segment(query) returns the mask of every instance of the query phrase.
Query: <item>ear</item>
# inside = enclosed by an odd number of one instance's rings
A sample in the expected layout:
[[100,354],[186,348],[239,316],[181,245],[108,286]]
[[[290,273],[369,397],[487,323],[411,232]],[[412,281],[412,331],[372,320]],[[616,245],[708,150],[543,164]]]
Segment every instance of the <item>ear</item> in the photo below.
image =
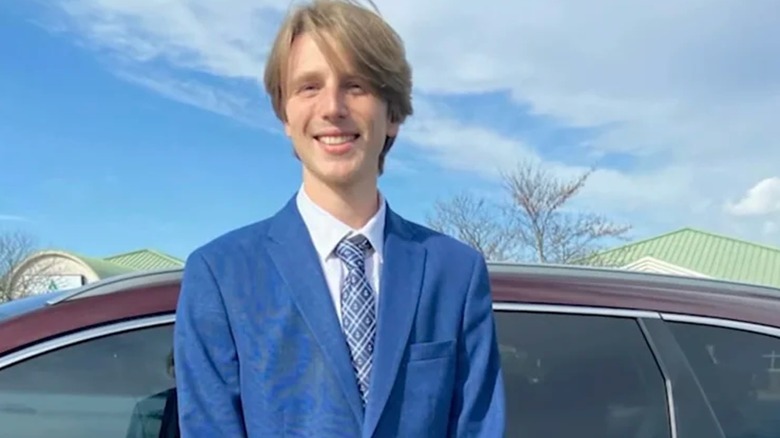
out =
[[284,125],[284,130],[285,134],[289,137],[291,137],[291,129],[289,123],[285,122]]
[[388,121],[387,131],[386,136],[389,137],[397,137],[400,128],[400,124],[396,122]]

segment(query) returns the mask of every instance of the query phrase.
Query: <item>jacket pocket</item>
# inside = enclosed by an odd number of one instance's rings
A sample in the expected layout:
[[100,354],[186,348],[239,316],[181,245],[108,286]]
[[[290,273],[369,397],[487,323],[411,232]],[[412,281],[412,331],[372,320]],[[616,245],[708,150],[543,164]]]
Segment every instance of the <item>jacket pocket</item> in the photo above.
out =
[[455,368],[456,354],[455,341],[440,341],[427,343],[410,344],[407,359],[399,373],[399,395],[403,403],[401,416],[402,420],[396,436],[409,437],[444,437],[446,433],[451,404],[454,394]]
[[455,349],[455,341],[452,340],[445,341],[427,342],[411,344],[409,345],[408,362],[445,358],[453,356]]

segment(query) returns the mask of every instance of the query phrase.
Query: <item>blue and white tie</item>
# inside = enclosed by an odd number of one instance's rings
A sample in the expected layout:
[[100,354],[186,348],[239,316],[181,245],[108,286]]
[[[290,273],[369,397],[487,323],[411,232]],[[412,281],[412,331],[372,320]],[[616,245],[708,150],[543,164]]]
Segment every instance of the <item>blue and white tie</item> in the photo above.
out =
[[339,243],[336,249],[336,253],[346,266],[347,271],[341,291],[342,326],[350,349],[353,366],[357,379],[358,387],[365,407],[368,394],[376,330],[376,310],[374,294],[366,274],[365,265],[365,254],[371,247],[370,243],[363,235],[356,235]]

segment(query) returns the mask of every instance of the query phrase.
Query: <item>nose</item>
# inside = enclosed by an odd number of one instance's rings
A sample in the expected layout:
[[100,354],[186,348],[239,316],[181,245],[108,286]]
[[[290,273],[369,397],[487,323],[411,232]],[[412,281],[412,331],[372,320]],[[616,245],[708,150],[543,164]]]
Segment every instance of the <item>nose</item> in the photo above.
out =
[[331,120],[341,119],[346,117],[348,113],[348,109],[346,99],[346,95],[340,86],[328,86],[320,95],[320,110],[323,117],[324,118]]

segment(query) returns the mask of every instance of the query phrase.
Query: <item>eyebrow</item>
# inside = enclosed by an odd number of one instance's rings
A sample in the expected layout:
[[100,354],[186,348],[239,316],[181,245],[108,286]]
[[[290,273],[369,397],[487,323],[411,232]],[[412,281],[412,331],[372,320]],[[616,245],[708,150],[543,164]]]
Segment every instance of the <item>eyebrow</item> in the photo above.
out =
[[300,84],[321,79],[322,75],[314,71],[308,71],[303,73],[302,73],[295,76],[291,77],[289,84],[294,87],[300,86]]
[[[322,80],[322,73],[315,71],[306,71],[290,78],[289,85],[294,89],[303,84],[309,82]],[[367,81],[359,75],[354,73],[346,73],[340,76],[340,82],[357,81],[362,83]]]

